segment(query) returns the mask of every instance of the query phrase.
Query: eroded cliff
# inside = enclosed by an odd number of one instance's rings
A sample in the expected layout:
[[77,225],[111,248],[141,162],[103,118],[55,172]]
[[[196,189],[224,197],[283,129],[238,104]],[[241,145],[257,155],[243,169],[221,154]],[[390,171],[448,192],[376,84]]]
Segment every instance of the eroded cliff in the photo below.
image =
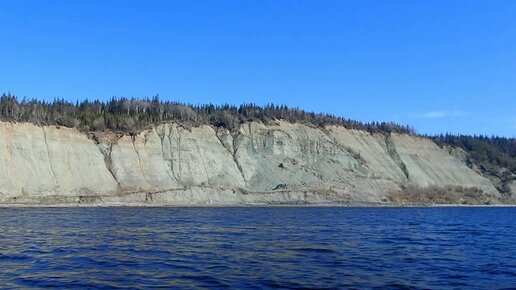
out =
[[0,204],[153,204],[157,205],[218,204],[393,203],[392,195],[410,188],[453,187],[478,188],[477,194],[484,196],[483,201],[496,202],[500,200],[500,194],[490,181],[469,168],[460,160],[428,139],[401,134],[376,134],[334,126],[315,128],[304,125],[278,121],[267,125],[256,122],[242,124],[237,132],[231,133],[225,129],[205,125],[188,129],[174,123],[160,125],[132,136],[112,133],[85,134],[71,128],[51,126],[39,126],[28,123],[0,123]]

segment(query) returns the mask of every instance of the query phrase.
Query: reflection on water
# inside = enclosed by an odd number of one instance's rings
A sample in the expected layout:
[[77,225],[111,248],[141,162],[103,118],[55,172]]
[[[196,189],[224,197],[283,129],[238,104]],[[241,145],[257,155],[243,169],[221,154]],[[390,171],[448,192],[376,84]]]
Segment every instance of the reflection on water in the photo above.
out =
[[291,288],[380,287],[451,288],[502,288],[516,286],[516,208],[51,208],[11,209],[1,208],[0,213],[0,283],[2,287],[21,287],[110,288],[123,287],[146,288],[155,286],[176,287]]

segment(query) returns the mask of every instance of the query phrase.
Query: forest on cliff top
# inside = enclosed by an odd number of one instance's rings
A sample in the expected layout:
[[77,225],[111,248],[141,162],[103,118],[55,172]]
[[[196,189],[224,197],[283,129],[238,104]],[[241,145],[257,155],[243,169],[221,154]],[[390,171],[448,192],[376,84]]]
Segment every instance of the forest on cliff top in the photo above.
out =
[[[207,124],[217,127],[223,127],[233,131],[238,130],[240,124],[251,121],[260,121],[266,123],[279,119],[294,123],[301,123],[312,126],[321,127],[328,125],[339,125],[349,129],[363,130],[373,133],[399,133],[417,135],[414,129],[409,126],[388,122],[376,122],[366,123],[329,114],[309,112],[296,108],[290,108],[286,106],[270,104],[263,106],[252,104],[245,104],[237,106],[227,104],[221,105],[206,104],[202,105],[194,105],[171,101],[160,100],[158,96],[143,99],[131,98],[113,98],[107,101],[91,100],[78,101],[74,103],[61,99],[54,99],[51,103],[36,99],[18,98],[10,93],[4,94],[0,98],[0,119],[5,121],[28,122],[43,125],[55,125],[76,128],[82,132],[103,131],[111,131],[131,134],[161,123],[173,121],[180,123],[186,127],[192,127]],[[470,162],[480,165],[484,171],[495,172],[500,168],[506,168],[516,174],[516,138],[458,135],[447,134],[436,136],[424,136],[432,139],[441,146],[453,146],[462,148],[468,153]]]
[[161,101],[158,96],[144,99],[128,98],[113,98],[108,101],[88,100],[73,103],[62,99],[55,99],[50,102],[33,99],[28,100],[24,98],[20,101],[16,96],[4,93],[0,98],[0,118],[7,121],[30,122],[45,125],[56,125],[76,128],[83,132],[108,130],[125,133],[133,133],[163,122],[175,121],[187,127],[197,126],[205,124],[226,128],[231,131],[238,130],[240,124],[251,121],[260,121],[265,123],[281,119],[293,123],[302,123],[313,126],[340,125],[350,129],[356,129],[374,132],[391,132],[411,134],[415,133],[411,127],[388,122],[376,122],[366,123],[326,114],[309,112],[296,108],[271,104],[260,106],[253,104],[245,104],[237,106],[227,104],[221,105],[206,104],[202,105],[193,105],[170,101]]

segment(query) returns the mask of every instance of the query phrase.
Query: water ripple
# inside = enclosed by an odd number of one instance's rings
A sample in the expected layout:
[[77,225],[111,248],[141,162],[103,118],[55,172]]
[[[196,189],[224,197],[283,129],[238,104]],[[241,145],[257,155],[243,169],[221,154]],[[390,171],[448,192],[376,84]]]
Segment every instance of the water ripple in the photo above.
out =
[[512,288],[516,283],[516,208],[52,208],[14,209],[2,208],[0,215],[0,287],[6,288],[141,289],[156,287],[173,288],[274,288],[317,289],[352,288],[387,289],[437,289],[446,288],[495,289]]

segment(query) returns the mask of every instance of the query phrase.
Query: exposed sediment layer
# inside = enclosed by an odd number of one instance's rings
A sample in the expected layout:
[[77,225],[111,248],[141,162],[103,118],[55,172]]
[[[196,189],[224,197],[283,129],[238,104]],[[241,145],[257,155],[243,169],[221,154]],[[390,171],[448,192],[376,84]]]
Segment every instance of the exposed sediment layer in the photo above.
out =
[[220,204],[289,204],[334,203],[389,203],[391,194],[412,186],[424,188],[453,186],[474,187],[495,200],[501,195],[489,180],[467,167],[465,163],[437,145],[429,139],[399,134],[376,134],[334,126],[315,128],[300,124],[279,121],[267,125],[257,122],[242,124],[238,132],[231,133],[224,129],[202,126],[188,129],[174,123],[160,125],[132,136],[112,133],[85,134],[70,128],[51,126],[39,126],[28,123],[0,123],[0,204],[128,204],[183,205]]

